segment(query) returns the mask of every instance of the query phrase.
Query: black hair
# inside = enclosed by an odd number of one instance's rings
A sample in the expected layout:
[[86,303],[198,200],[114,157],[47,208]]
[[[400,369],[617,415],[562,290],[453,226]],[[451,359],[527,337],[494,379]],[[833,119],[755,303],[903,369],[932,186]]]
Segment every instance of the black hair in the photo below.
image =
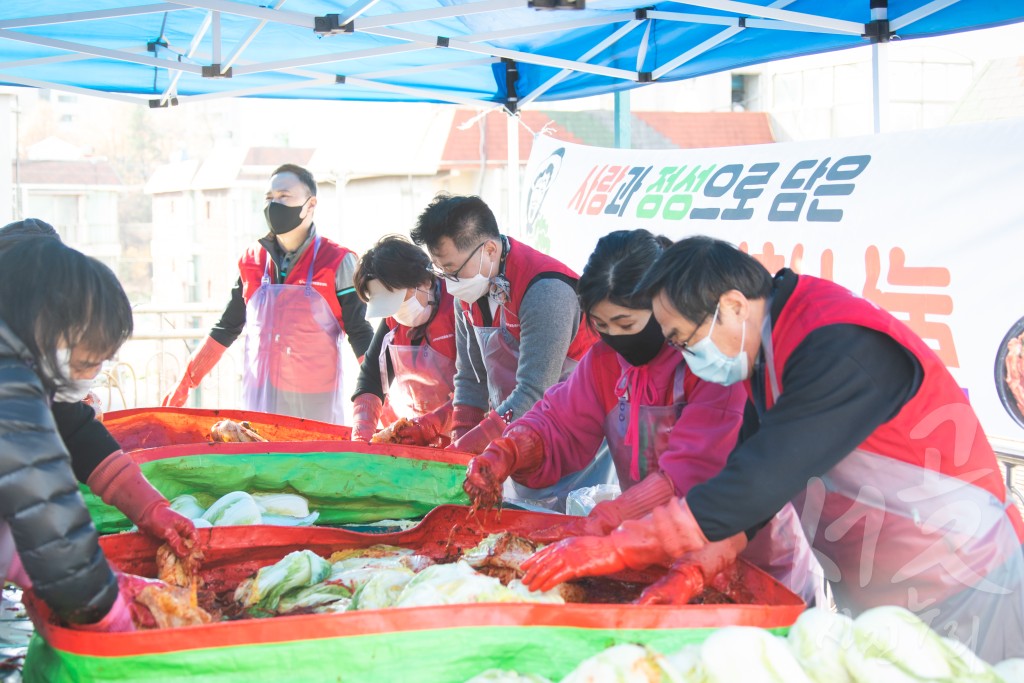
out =
[[392,291],[415,288],[425,284],[432,284],[435,277],[429,270],[431,263],[429,256],[421,249],[401,235],[386,235],[363,254],[353,278],[356,292],[361,301],[369,301],[369,281],[376,280]]
[[478,196],[453,196],[442,192],[436,196],[417,219],[417,224],[410,234],[414,243],[435,249],[444,237],[451,239],[458,251],[465,251],[473,248],[483,239],[500,239],[500,234],[494,214],[484,201]]
[[55,239],[58,243],[61,239],[57,231],[48,223],[39,219],[31,218],[10,223],[0,228],[0,250],[4,250],[25,240],[40,238],[46,238]]
[[772,291],[772,277],[762,264],[727,242],[706,236],[694,236],[679,241],[666,250],[650,268],[637,288],[637,292],[652,297],[662,291],[682,317],[699,324],[714,313],[722,294],[735,289],[749,299],[766,298]]
[[290,173],[296,176],[302,184],[306,186],[311,196],[317,196],[317,185],[313,174],[308,170],[295,164],[288,163],[280,166],[272,172],[271,177],[283,173]]
[[630,309],[649,309],[651,305],[651,296],[645,292],[635,292],[636,287],[649,267],[671,243],[668,238],[654,235],[645,229],[613,231],[599,240],[580,276],[577,289],[581,310],[587,314],[604,299]]
[[0,318],[25,345],[33,357],[37,373],[48,391],[55,391],[71,381],[58,370],[57,347],[81,348],[97,363],[112,357],[133,332],[132,310],[126,294],[113,272],[106,265],[53,239],[26,239],[0,253],[0,270],[4,275],[0,280]]

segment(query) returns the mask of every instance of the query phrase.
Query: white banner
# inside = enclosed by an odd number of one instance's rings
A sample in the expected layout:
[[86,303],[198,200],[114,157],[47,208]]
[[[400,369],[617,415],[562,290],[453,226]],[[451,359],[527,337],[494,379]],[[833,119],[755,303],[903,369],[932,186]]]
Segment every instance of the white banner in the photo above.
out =
[[535,141],[523,185],[523,241],[559,258],[580,272],[599,237],[614,230],[644,228],[675,240],[694,233],[712,235],[731,242],[758,258],[772,273],[783,267],[833,280],[889,310],[929,343],[964,388],[990,437],[1024,440],[1024,362],[1019,353],[1024,335],[1024,119],[909,133],[799,143],[684,150],[627,150],[586,147],[540,135]]

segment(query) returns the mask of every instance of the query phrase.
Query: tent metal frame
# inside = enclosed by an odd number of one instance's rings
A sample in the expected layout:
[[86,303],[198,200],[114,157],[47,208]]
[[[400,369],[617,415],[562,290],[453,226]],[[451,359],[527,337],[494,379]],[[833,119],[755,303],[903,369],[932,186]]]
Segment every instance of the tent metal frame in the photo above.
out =
[[[480,62],[465,55],[477,55],[482,59],[557,68],[556,75],[504,104],[510,111],[540,98],[572,74],[588,74],[622,81],[625,85],[660,81],[684,64],[718,46],[741,31],[752,28],[785,31],[803,31],[858,36],[868,36],[870,25],[786,9],[787,0],[764,6],[737,0],[684,0],[677,4],[714,13],[644,9],[610,9],[605,16],[588,16],[460,36],[432,35],[399,27],[411,24],[531,7],[533,0],[475,0],[437,8],[369,16],[378,0],[356,0],[337,15],[316,16],[283,8],[287,0],[276,0],[262,7],[233,0],[177,0],[135,4],[117,9],[89,10],[0,21],[0,55],[5,40],[68,53],[0,62],[0,80],[116,99],[149,102],[155,107],[225,97],[273,94],[323,86],[332,79],[322,70],[314,76],[297,74],[298,69],[369,60],[423,50],[442,50],[451,54],[451,61],[424,65],[430,70],[458,69]],[[167,46],[147,44],[148,54],[139,44],[111,47],[36,35],[28,30],[49,25],[108,20],[155,13],[206,10],[187,49],[166,57]],[[18,68],[85,59],[110,59],[163,70],[172,75],[157,99],[85,86],[68,86],[18,74]],[[338,50],[268,61],[242,59],[254,41],[270,23],[314,30]],[[724,30],[647,72],[643,70],[653,25],[660,22],[723,26]],[[506,40],[618,24],[622,26],[574,58],[549,56],[502,46]],[[493,106],[494,98],[445,96],[386,80],[426,71],[416,66],[372,71],[366,74],[337,71],[336,82],[482,107]],[[635,70],[616,68],[594,62],[642,24],[646,27]],[[893,33],[961,1],[935,0],[887,22],[888,33],[874,42],[884,43]],[[210,78],[232,79],[231,86],[214,93],[180,95],[179,86],[184,74]],[[253,20],[254,25],[239,38],[224,43],[220,20],[227,15]],[[271,71],[288,78],[290,82],[256,86],[246,84],[247,76]],[[345,49],[346,37],[360,34],[384,40],[378,47]],[[876,74],[883,72],[882,48],[873,50]],[[590,0],[590,7],[599,9],[610,0]],[[336,23],[336,28],[322,28],[325,17]]]

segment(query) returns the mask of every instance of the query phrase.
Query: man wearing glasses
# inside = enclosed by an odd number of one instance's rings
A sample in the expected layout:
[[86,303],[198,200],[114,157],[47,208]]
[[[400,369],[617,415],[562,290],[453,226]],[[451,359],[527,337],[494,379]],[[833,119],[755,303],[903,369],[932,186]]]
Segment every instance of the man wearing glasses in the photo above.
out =
[[269,233],[246,251],[239,262],[240,275],[222,317],[190,359],[179,384],[162,400],[165,406],[180,407],[244,329],[246,346],[242,380],[243,408],[340,424],[343,420],[341,344],[346,335],[360,363],[374,333],[365,317],[366,305],[356,295],[352,279],[358,263],[357,254],[317,234],[313,221],[318,192],[314,177],[307,169],[288,163],[272,172],[264,212]]
[[[748,381],[752,403],[740,439],[721,472],[642,520],[626,522],[606,537],[579,537],[551,546],[523,563],[525,583],[535,590],[576,577],[612,573],[627,566],[636,569],[694,555],[715,556],[720,568],[742,550],[751,531],[791,500],[797,509],[808,540],[824,568],[839,608],[855,616],[876,606],[899,605],[916,612],[938,633],[960,640],[989,662],[1024,656],[1024,521],[1009,500],[995,455],[965,394],[930,346],[894,316],[832,282],[784,269],[773,277],[753,258],[723,241],[693,236],[668,248],[647,273],[639,289],[653,296],[653,312],[668,342],[681,351],[691,371],[706,381],[727,385]],[[643,601],[671,602],[685,576],[680,571],[648,589]]]
[[582,320],[576,293],[577,274],[557,260],[500,233],[493,213],[479,197],[439,195],[421,214],[411,234],[413,241],[428,248],[437,275],[447,280],[447,290],[456,300],[456,369],[454,395],[453,448],[479,454],[491,440],[500,436],[509,421],[522,416],[540,399],[546,389],[568,375],[597,338]]

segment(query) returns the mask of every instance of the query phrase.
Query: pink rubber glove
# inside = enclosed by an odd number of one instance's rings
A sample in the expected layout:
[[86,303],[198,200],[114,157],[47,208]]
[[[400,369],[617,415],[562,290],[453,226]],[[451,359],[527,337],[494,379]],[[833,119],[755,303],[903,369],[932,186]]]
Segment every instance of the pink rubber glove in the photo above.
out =
[[353,419],[351,441],[369,442],[376,431],[383,409],[382,400],[377,396],[370,393],[364,393],[356,397],[353,401]]
[[495,507],[502,501],[502,484],[511,475],[527,475],[538,468],[544,459],[543,443],[539,434],[526,425],[515,425],[508,429],[504,437],[494,439],[481,454],[473,458],[468,465],[466,478],[462,487],[476,507],[484,508]]
[[417,418],[411,419],[410,424],[402,426],[395,434],[399,443],[406,445],[427,446],[435,443],[448,431],[452,416],[453,404],[449,401],[431,412]]
[[120,593],[110,610],[100,621],[92,624],[75,624],[69,625],[72,629],[94,632],[106,632],[110,633],[121,632],[130,632],[135,630],[130,608],[124,597]]
[[747,535],[742,532],[721,541],[709,543],[702,549],[686,554],[675,563],[666,576],[648,587],[636,601],[636,604],[651,605],[659,604],[672,605],[685,605],[702,593],[717,575],[735,563],[737,557],[747,545]]
[[170,391],[163,399],[161,405],[167,407],[182,407],[187,400],[191,390],[199,385],[202,380],[212,369],[223,355],[227,348],[216,341],[211,337],[207,337],[191,356],[189,360],[184,373],[177,386]]
[[642,519],[626,521],[608,536],[570,538],[542,549],[522,563],[521,568],[527,571],[522,581],[532,590],[548,590],[561,583],[576,578],[611,574],[627,569],[642,569],[655,564],[667,565],[685,553],[702,548],[709,543],[683,499],[674,499]]
[[478,425],[453,442],[451,448],[460,451],[477,454],[482,453],[491,442],[501,436],[507,425],[503,419],[491,410]]
[[536,541],[553,541],[572,536],[605,536],[627,520],[641,518],[657,507],[668,503],[675,495],[674,484],[663,474],[658,472],[650,475],[637,484],[627,489],[617,499],[599,502],[586,517],[571,517],[549,528],[531,534],[530,538]]
[[191,548],[199,539],[192,521],[170,509],[167,499],[148,482],[133,459],[122,451],[118,449],[99,464],[86,481],[89,488],[106,503],[115,507],[147,534],[166,541],[178,557],[187,557]]
[[90,391],[82,402],[93,408],[96,420],[102,422],[104,413],[102,402],[98,395],[94,392]]

